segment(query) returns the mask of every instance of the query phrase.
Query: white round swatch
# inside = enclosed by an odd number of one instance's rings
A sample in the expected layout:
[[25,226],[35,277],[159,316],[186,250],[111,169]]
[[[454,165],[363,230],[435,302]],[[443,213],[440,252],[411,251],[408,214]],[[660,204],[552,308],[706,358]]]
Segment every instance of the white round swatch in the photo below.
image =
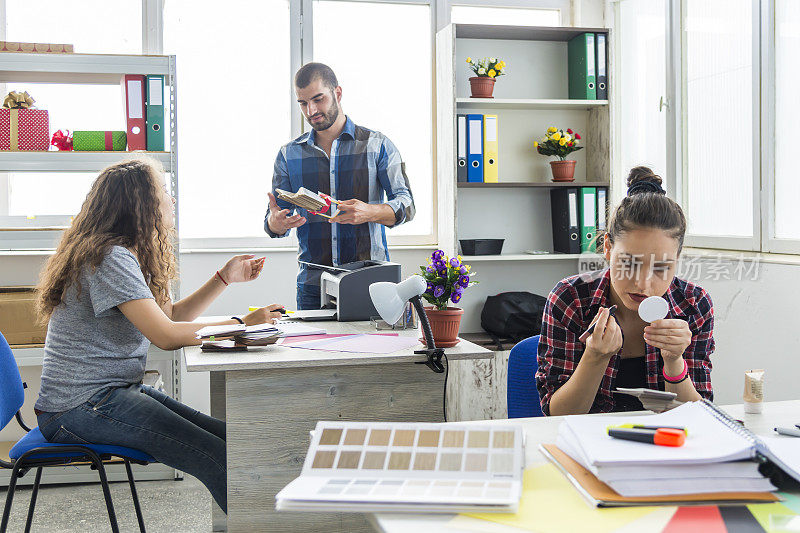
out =
[[639,305],[638,310],[638,314],[642,320],[649,323],[666,317],[668,313],[668,303],[664,298],[657,296],[651,296],[642,301]]

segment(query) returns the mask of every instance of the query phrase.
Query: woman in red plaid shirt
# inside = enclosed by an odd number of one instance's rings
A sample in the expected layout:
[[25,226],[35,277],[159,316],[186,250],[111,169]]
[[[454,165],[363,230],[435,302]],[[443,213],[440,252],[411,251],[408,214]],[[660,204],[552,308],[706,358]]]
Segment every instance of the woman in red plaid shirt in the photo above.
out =
[[[680,401],[713,399],[710,355],[714,352],[712,300],[704,289],[675,276],[686,228],[685,217],[679,205],[664,195],[661,178],[645,167],[635,167],[628,176],[628,193],[611,217],[604,241],[604,254],[611,268],[587,274],[569,277],[559,282],[550,294],[545,308],[538,352],[537,386],[545,415],[557,415],[636,410],[643,409],[637,398],[611,393],[617,387],[641,387],[676,392]],[[648,296],[662,296],[670,304],[667,318],[647,324],[638,315],[638,304]],[[596,322],[594,332],[587,336],[583,333]],[[609,307],[617,305],[615,316],[609,316]]]

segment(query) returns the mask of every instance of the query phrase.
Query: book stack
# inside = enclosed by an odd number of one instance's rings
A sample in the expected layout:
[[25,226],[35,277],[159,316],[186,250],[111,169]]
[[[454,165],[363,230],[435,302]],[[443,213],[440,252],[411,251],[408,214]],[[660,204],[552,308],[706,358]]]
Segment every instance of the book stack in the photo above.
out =
[[499,182],[498,157],[498,115],[470,114],[458,114],[456,123],[457,129],[457,182],[488,183],[495,183]]
[[328,205],[328,202],[317,193],[315,193],[301,186],[296,193],[291,192],[280,189],[276,189],[279,198],[309,211],[319,211]]
[[[544,445],[542,452],[565,472],[585,497],[587,485],[604,486],[612,494],[617,505],[643,504],[656,502],[763,501],[774,496],[769,493],[777,489],[762,473],[764,463],[770,463],[795,479],[800,479],[800,454],[787,452],[769,440],[757,437],[710,402],[688,402],[662,414],[646,416],[575,416],[566,418],[560,427],[556,446]],[[687,435],[684,446],[673,447],[616,439],[607,435],[607,427],[624,424],[685,428]]]
[[196,338],[203,341],[201,349],[205,351],[245,350],[248,346],[264,346],[273,344],[283,337],[303,336],[325,334],[324,329],[292,323],[288,323],[276,325],[268,323],[254,325],[234,324],[229,325],[207,326],[196,331]]
[[566,253],[570,254],[602,252],[603,248],[603,240],[607,224],[606,217],[608,209],[608,187],[566,187],[550,189],[553,242],[553,248],[556,253]]
[[606,44],[607,35],[603,33],[584,33],[575,37],[568,42],[568,87],[570,99],[593,100],[608,100],[608,86]]
[[197,331],[196,338],[203,341],[201,348],[204,351],[219,351],[244,349],[248,346],[263,346],[273,344],[280,338],[280,331],[271,324],[263,324],[248,326],[241,324],[234,325],[207,326]]
[[[126,123],[127,127],[124,138],[112,140],[113,135],[119,132],[103,131],[85,133],[99,135],[104,141],[102,150],[116,150],[120,149],[114,144],[127,142],[128,151],[146,150],[151,151],[165,151],[165,101],[164,95],[165,79],[164,75],[151,75],[127,74],[122,77],[122,85]],[[167,104],[166,118],[169,118],[169,104]],[[92,150],[98,148],[83,148],[87,150]]]

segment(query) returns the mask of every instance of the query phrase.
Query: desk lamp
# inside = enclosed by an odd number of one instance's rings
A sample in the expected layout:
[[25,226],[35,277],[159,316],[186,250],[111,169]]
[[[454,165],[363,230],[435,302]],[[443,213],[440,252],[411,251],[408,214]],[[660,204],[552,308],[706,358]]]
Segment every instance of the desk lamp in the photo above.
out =
[[385,282],[376,282],[369,286],[370,297],[377,311],[383,320],[389,324],[395,324],[402,316],[405,310],[406,301],[411,301],[419,317],[427,347],[422,350],[416,350],[414,354],[422,354],[427,356],[427,361],[423,363],[437,373],[443,373],[445,369],[441,362],[444,352],[443,348],[436,348],[429,322],[422,303],[421,296],[426,290],[428,284],[420,275],[414,275],[399,283]]

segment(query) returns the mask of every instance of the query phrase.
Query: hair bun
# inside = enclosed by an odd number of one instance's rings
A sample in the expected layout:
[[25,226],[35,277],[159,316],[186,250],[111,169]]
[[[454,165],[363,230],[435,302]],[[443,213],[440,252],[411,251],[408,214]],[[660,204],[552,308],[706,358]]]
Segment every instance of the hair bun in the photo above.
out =
[[661,177],[653,173],[650,168],[643,166],[638,166],[631,169],[628,176],[627,181],[628,188],[627,195],[630,196],[641,193],[649,193],[666,194],[666,192],[661,186],[663,181]]

